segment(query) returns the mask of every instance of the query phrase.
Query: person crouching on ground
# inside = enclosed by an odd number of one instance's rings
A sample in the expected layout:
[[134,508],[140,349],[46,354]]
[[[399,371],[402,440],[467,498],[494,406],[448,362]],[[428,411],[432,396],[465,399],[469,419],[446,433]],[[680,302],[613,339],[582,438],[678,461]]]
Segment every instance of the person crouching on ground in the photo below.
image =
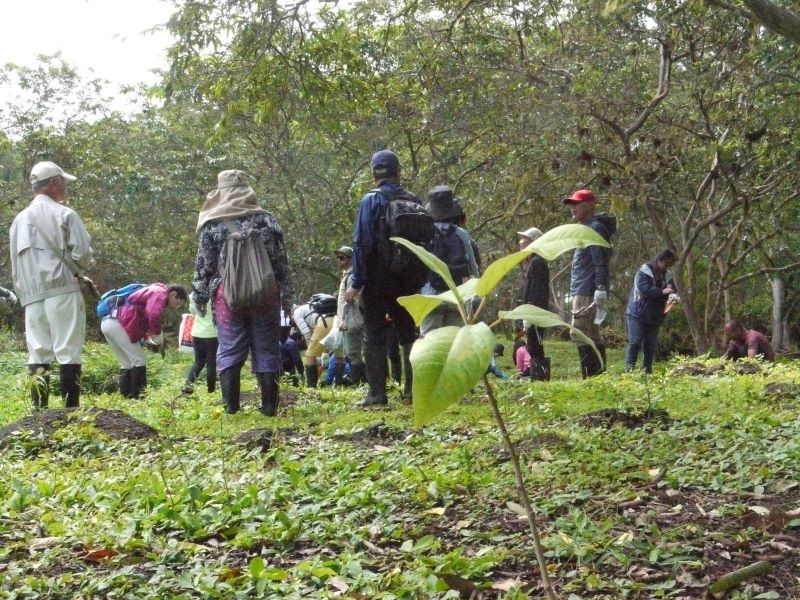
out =
[[102,320],[101,329],[113,353],[121,365],[120,382],[120,391],[123,397],[139,399],[147,383],[146,360],[141,342],[152,347],[160,347],[163,343],[163,338],[161,322],[165,309],[178,309],[187,299],[187,292],[182,286],[153,283],[132,293],[120,307]]
[[727,352],[725,353],[724,358],[734,360],[747,357],[752,358],[759,356],[770,362],[775,362],[775,353],[771,343],[767,337],[762,333],[756,330],[744,328],[740,322],[736,320],[731,320],[726,323],[724,327],[724,332],[730,341]]

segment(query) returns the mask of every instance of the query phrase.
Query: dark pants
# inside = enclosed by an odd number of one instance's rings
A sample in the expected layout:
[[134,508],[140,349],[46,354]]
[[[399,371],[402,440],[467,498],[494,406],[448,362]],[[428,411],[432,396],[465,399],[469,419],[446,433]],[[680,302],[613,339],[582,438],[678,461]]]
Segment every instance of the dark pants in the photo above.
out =
[[220,373],[229,368],[243,365],[250,354],[253,373],[279,373],[281,369],[280,338],[280,314],[279,297],[277,292],[269,306],[242,313],[231,311],[224,301],[222,294],[222,284],[215,293],[215,314],[218,331],[217,369]]
[[198,338],[193,336],[192,340],[194,352],[194,363],[190,368],[186,378],[189,383],[194,383],[203,369],[206,368],[206,376],[207,388],[209,392],[214,392],[216,385],[216,357],[218,346],[218,338]]
[[[413,320],[407,311],[397,303],[396,299],[400,294],[388,289],[375,286],[365,288],[362,298],[365,342],[364,353],[367,378],[369,386],[369,400],[385,404],[386,400],[387,349],[391,327],[395,328],[398,342],[402,346],[412,344],[416,337],[415,326]],[[405,373],[405,383],[411,383],[410,373]],[[387,314],[392,321],[387,322]]]
[[530,356],[532,364],[543,365],[544,363],[545,355],[543,343],[545,329],[533,326],[527,328],[527,337],[526,346]]
[[638,355],[641,349],[643,352],[643,367],[646,373],[651,373],[656,349],[659,324],[645,324],[630,315],[626,315],[627,325],[628,344],[627,348],[625,366],[626,371],[632,370],[635,366]]

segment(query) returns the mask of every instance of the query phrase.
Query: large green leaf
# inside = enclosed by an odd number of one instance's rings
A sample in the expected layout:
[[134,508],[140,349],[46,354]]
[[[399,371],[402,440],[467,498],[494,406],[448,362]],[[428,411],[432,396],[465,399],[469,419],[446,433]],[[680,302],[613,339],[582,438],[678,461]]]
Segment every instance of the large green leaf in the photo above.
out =
[[451,276],[447,265],[440,259],[423,248],[403,238],[393,236],[390,240],[405,247],[411,251],[429,268],[435,273],[441,277],[455,296],[458,304],[463,303],[457,291],[456,285]]
[[487,370],[495,343],[494,335],[485,323],[479,323],[472,325],[443,327],[435,330],[415,342],[410,357],[414,374],[413,383],[413,398],[415,425],[420,426],[426,424],[469,391]]
[[553,260],[567,250],[595,245],[606,247],[610,247],[609,243],[599,234],[591,228],[581,224],[566,224],[551,229],[528,246],[525,250],[535,253],[549,261]]
[[429,295],[416,294],[408,296],[402,296],[397,299],[398,303],[406,309],[413,319],[416,325],[419,326],[428,314],[445,301],[440,295]]
[[[398,303],[403,306],[407,310],[414,320],[418,327],[427,315],[444,302],[451,304],[457,305],[458,301],[452,291],[449,290],[437,295],[426,295],[418,294],[407,296],[402,296],[398,298]],[[475,294],[475,289],[478,279],[472,278],[457,288],[460,298],[470,300]]]
[[554,313],[533,305],[527,304],[523,304],[510,311],[499,311],[498,316],[504,320],[522,320],[527,321],[529,325],[533,325],[544,328],[557,327],[566,327],[570,328],[571,335],[591,347],[600,359],[602,364],[602,358],[592,340],[580,330],[561,320],[559,316]]
[[489,265],[477,284],[476,293],[481,296],[487,296],[512,269],[523,260],[532,254],[537,254],[546,260],[551,261],[561,254],[571,249],[593,245],[598,245],[607,247],[610,245],[599,234],[587,226],[579,224],[566,224],[551,229],[523,250],[506,256]]

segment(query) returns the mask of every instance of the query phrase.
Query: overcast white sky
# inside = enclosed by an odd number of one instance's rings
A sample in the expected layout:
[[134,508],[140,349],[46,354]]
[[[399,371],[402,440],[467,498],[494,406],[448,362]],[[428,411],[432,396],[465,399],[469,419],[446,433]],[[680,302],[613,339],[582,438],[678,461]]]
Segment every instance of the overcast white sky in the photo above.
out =
[[142,32],[167,21],[173,10],[171,3],[160,0],[0,0],[0,13],[3,27],[0,33],[0,64],[13,63],[34,66],[36,54],[52,54],[59,50],[67,62],[77,66],[82,75],[91,77],[90,69],[97,76],[118,84],[154,83],[158,80],[149,70],[166,67],[165,51],[170,42],[170,37],[166,32],[146,33]]

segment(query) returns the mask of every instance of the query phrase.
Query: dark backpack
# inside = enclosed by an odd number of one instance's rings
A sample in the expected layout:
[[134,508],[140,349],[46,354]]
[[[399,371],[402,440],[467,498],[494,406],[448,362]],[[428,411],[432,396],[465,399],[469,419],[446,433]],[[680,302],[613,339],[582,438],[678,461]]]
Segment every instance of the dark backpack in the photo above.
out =
[[[444,262],[447,266],[450,274],[457,286],[464,282],[471,274],[467,252],[464,242],[458,234],[458,226],[448,223],[441,227],[437,227],[432,242],[431,252]],[[433,274],[429,280],[436,291],[441,292],[448,290],[446,283],[439,275]]]
[[109,316],[116,318],[117,312],[120,307],[124,305],[130,295],[147,285],[140,283],[132,283],[121,288],[109,290],[102,295],[99,300],[96,309],[96,313],[99,319],[102,319]]
[[427,267],[411,252],[405,248],[390,241],[390,237],[400,237],[428,249],[435,234],[435,228],[433,218],[415,196],[407,192],[398,194],[394,194],[379,188],[372,191],[384,195],[388,200],[386,212],[382,221],[379,249],[383,265],[390,278],[398,278],[406,288],[421,287],[426,277]]
[[322,293],[318,293],[311,296],[308,303],[314,312],[321,316],[332,316],[336,314],[338,306],[336,298],[331,295]]
[[223,223],[229,232],[227,241],[225,262],[220,271],[222,277],[223,297],[228,307],[235,312],[244,312],[254,309],[266,307],[275,295],[277,285],[270,257],[258,231],[254,226],[255,216],[239,226],[235,220]]

